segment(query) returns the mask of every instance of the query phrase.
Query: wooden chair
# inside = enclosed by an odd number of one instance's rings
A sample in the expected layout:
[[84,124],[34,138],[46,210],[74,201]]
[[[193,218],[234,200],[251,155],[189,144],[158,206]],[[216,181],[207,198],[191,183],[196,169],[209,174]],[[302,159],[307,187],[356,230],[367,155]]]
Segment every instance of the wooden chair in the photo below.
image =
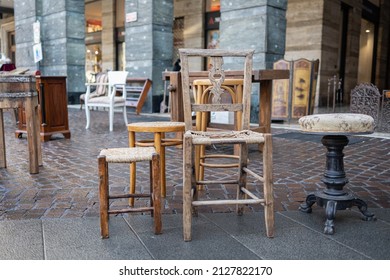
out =
[[[184,240],[189,242],[192,238],[192,214],[197,215],[197,206],[227,204],[236,205],[237,214],[243,214],[243,204],[263,204],[264,210],[267,237],[273,237],[274,231],[274,225],[272,163],[272,135],[254,132],[249,129],[250,105],[250,100],[252,88],[251,76],[252,72],[253,51],[229,51],[214,49],[179,49],[182,66],[182,77],[184,108],[185,130],[183,144],[183,230]],[[237,173],[233,178],[225,178],[221,180],[197,180],[195,174],[195,164],[194,155],[196,146],[213,145],[217,147],[228,145],[239,145],[239,155]],[[195,104],[191,97],[190,82],[189,58],[193,59],[193,57],[207,58],[209,62],[209,79],[212,86],[207,104]],[[217,130],[197,131],[192,122],[192,111],[199,114],[219,111],[230,111],[241,115],[241,121],[235,126],[239,130]],[[240,64],[243,71],[243,93],[242,102],[232,103],[221,103],[223,91],[222,85],[225,79],[223,64],[226,58],[236,61],[235,68]],[[206,185],[209,184],[237,184],[237,199],[199,200],[196,185]],[[248,168],[248,144],[264,144],[263,155],[262,176],[256,173]],[[263,198],[258,197],[247,187],[247,178],[248,174],[263,183]]]
[[[86,129],[88,129],[90,125],[90,111],[92,107],[100,107],[109,109],[109,131],[113,131],[114,108],[121,108],[125,124],[127,125],[126,97],[127,93],[126,88],[126,79],[129,72],[123,71],[109,71],[107,75],[108,75],[108,87],[107,95],[90,98],[90,93],[87,88],[85,99],[85,108],[86,116],[87,120]],[[117,90],[120,87],[123,96],[116,96]],[[106,83],[101,83],[100,86],[107,85]]]
[[[133,212],[141,212],[150,211],[152,216],[154,219],[154,230],[155,234],[160,234],[162,230],[161,213],[161,201],[160,178],[160,173],[159,156],[153,147],[138,147],[134,148],[117,148],[103,149],[98,157],[99,183],[100,215],[101,237],[103,238],[109,238],[109,214],[117,214]],[[148,194],[132,192],[131,194],[109,195],[109,170],[108,163],[124,163],[128,164],[142,161],[150,161],[150,193]],[[150,206],[146,207],[128,207],[123,209],[111,210],[109,200],[115,199],[136,198],[150,198]]]

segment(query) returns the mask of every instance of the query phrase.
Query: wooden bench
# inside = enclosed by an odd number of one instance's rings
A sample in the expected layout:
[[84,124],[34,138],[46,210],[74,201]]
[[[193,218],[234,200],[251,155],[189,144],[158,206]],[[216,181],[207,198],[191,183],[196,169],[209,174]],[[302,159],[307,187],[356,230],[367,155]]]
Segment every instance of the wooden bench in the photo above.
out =
[[152,84],[151,80],[147,78],[127,78],[127,82],[126,89],[127,91],[126,106],[129,107],[135,108],[135,111],[137,115],[141,112],[143,106],[146,100],[146,98]]

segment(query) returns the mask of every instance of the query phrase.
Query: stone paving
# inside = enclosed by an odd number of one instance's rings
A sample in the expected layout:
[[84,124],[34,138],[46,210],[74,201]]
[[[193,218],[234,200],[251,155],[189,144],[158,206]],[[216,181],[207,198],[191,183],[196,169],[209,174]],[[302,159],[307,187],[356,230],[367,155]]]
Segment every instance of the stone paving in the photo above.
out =
[[[64,139],[62,135],[54,136],[53,140],[42,143],[43,155],[43,166],[38,174],[32,175],[28,173],[27,150],[27,142],[25,134],[22,139],[15,138],[16,123],[11,112],[4,112],[7,159],[7,169],[0,169],[0,220],[17,219],[95,217],[99,216],[97,162],[97,156],[102,148],[117,147],[126,147],[128,143],[127,131],[120,113],[115,114],[114,131],[108,132],[108,111],[93,111],[91,128],[85,131],[85,114],[83,110],[69,108],[69,121],[72,139]],[[318,139],[296,139],[285,137],[287,133],[294,133],[288,126],[273,127],[274,193],[276,211],[296,210],[308,194],[324,187],[321,180],[325,165],[325,149]],[[360,137],[353,137],[355,141],[345,148],[345,170],[350,182],[346,185],[345,189],[367,202],[370,208],[390,208],[390,138]],[[182,150],[175,147],[168,147],[167,152],[167,196],[164,202],[164,214],[182,213]],[[128,191],[129,179],[129,169],[125,164],[111,165],[110,172],[111,193],[120,193]],[[232,186],[224,186],[209,186],[202,190],[200,195],[214,198],[227,197],[236,193]],[[158,114],[138,116],[129,112],[128,116],[129,122],[165,120],[170,120],[165,116]],[[141,163],[137,165],[137,173],[138,187],[148,188],[148,184],[141,184],[149,179],[149,168]],[[258,160],[261,156],[255,147],[250,147],[250,165],[259,171],[262,167]],[[229,206],[200,207],[199,212],[229,212],[235,210]],[[221,177],[227,175],[227,170],[217,170],[209,176]],[[262,193],[261,188],[255,182],[251,182],[257,193]],[[246,207],[246,211],[256,211],[260,208]],[[140,138],[149,137],[142,134]],[[147,203],[142,200],[136,203]],[[122,201],[118,205],[126,203]]]

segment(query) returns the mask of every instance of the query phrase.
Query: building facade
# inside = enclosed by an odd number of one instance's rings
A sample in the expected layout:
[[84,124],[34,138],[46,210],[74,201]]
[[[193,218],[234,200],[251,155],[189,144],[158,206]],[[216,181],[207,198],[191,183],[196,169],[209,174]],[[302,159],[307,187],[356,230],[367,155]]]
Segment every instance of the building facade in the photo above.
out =
[[[164,89],[161,74],[165,69],[170,70],[178,55],[178,48],[255,48],[254,65],[256,69],[272,68],[274,62],[280,59],[293,60],[301,58],[320,61],[316,95],[316,107],[324,106],[328,88],[328,79],[335,76],[342,81],[342,94],[338,103],[349,105],[349,92],[357,83],[370,82],[375,84],[381,89],[389,88],[390,68],[388,63],[390,54],[389,46],[389,19],[385,15],[390,13],[390,2],[383,0],[199,0],[87,0],[83,1],[65,0],[54,1],[44,0],[23,0],[6,9],[0,20],[1,32],[1,52],[14,59],[17,66],[40,70],[43,75],[64,75],[68,77],[68,103],[78,103],[78,96],[86,90],[84,85],[89,73],[110,70],[128,70],[133,77],[146,77],[153,80],[153,88],[144,107],[145,113],[158,111]],[[40,21],[43,59],[35,64],[33,51],[34,39],[32,26],[35,21]],[[196,61],[194,67],[197,71],[204,68],[203,61]],[[252,103],[258,104],[257,94],[253,94]],[[15,40],[12,46],[12,35]]]

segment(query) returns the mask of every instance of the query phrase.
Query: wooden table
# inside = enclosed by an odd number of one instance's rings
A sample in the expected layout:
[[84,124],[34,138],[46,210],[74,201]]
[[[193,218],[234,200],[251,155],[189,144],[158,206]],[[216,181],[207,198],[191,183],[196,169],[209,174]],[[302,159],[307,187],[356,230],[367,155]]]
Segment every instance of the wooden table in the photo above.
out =
[[25,108],[26,118],[26,124],[28,145],[29,163],[29,170],[31,174],[39,173],[39,167],[42,163],[41,145],[39,135],[38,95],[35,89],[35,77],[31,76],[15,76],[5,75],[0,77],[0,168],[6,168],[6,153],[4,132],[3,109],[13,109],[23,107]]
[[[276,70],[271,69],[267,70],[252,70],[252,82],[260,84],[259,95],[259,121],[258,126],[253,127],[252,130],[263,133],[267,133],[271,132],[272,85],[272,81],[276,79],[289,79],[289,70]],[[163,80],[169,81],[168,89],[170,92],[171,116],[171,121],[184,122],[182,93],[181,76],[180,72],[169,72],[165,71],[163,74]],[[225,71],[226,79],[243,79],[243,71]],[[197,79],[207,78],[209,72],[205,71],[190,72],[190,81]]]

